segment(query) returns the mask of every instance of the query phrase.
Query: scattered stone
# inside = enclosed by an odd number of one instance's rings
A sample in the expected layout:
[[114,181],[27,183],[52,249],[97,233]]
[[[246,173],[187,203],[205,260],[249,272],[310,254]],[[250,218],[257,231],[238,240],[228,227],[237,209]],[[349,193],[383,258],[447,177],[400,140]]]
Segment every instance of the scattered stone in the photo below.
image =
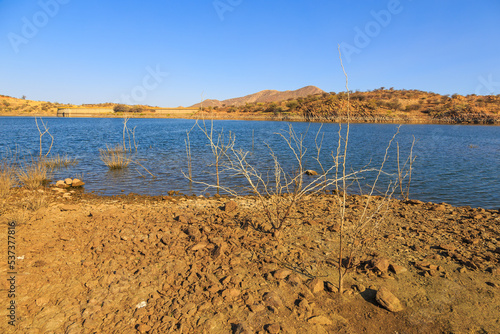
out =
[[75,179],[77,178],[73,179],[72,183],[72,187],[81,187],[85,185],[85,183],[79,179]]
[[393,264],[392,265],[391,263],[390,268],[395,274],[401,274],[408,271],[407,270],[405,267],[399,265]]
[[295,286],[300,285],[304,282],[303,281],[300,275],[296,273],[292,273],[287,277],[287,281],[292,285]]
[[72,185],[73,181],[71,178],[67,178],[64,180],[65,184],[66,184],[70,186]]
[[388,270],[390,263],[388,259],[384,258],[375,258],[377,259],[373,259],[371,262],[373,269],[375,269],[381,272],[385,272]]
[[307,320],[308,322],[313,324],[328,325],[332,325],[333,323],[333,321],[327,317],[322,315],[318,316],[314,316],[310,318]]
[[268,305],[273,306],[277,308],[279,308],[284,305],[283,304],[282,300],[276,292],[268,292],[263,295],[263,301]]
[[315,277],[308,285],[309,289],[315,294],[320,292],[324,290],[324,281],[320,279],[316,278]]
[[291,270],[287,269],[279,269],[273,273],[274,278],[279,279],[284,279],[289,276],[292,272]]
[[191,225],[186,230],[186,234],[192,238],[192,239],[196,241],[200,239],[201,237],[201,233],[199,229],[199,228],[196,227]]
[[46,297],[43,297],[39,298],[35,300],[35,304],[38,306],[42,306],[46,305],[49,301],[50,300]]
[[275,324],[269,324],[265,326],[265,330],[266,329],[268,333],[273,334],[278,334],[281,330],[281,326],[279,324],[273,323]]
[[66,188],[69,186],[64,182],[66,181],[60,180],[56,182],[56,187],[61,188]]
[[227,202],[226,202],[224,207],[224,211],[228,213],[232,212],[236,210],[237,210],[238,206],[235,201],[231,200]]
[[360,293],[364,292],[366,289],[366,287],[362,284],[361,283],[356,285],[355,286],[356,290]]
[[337,293],[338,292],[338,288],[334,286],[331,282],[327,281],[326,283],[325,281],[325,287],[326,291],[334,293]]
[[399,299],[392,294],[387,288],[383,287],[377,291],[376,296],[376,300],[379,304],[380,305],[385,308],[391,312],[398,312],[403,310],[403,307]]
[[138,332],[142,333],[146,333],[151,330],[151,327],[149,325],[145,324],[139,324],[136,328]]
[[309,176],[317,176],[318,174],[316,171],[312,170],[306,170],[304,173]]
[[441,204],[442,205],[437,205],[432,207],[431,210],[434,211],[444,211],[446,210],[446,206]]
[[451,252],[454,252],[456,249],[456,247],[450,244],[440,244],[438,247],[441,249]]
[[247,324],[238,324],[237,323],[236,328],[233,329],[233,334],[251,334],[255,333],[255,331],[252,327]]
[[255,305],[250,305],[249,307],[251,311],[252,312],[256,313],[264,311],[266,309],[264,305],[260,304],[253,304]]
[[176,220],[181,223],[185,224],[189,223],[189,220],[187,216],[184,215],[180,215],[176,217]]
[[431,265],[429,261],[425,260],[423,261],[422,261],[415,263],[416,268],[423,270],[427,270],[431,269],[428,267]]
[[235,298],[239,296],[241,292],[239,289],[233,288],[229,288],[231,289],[227,289],[222,292],[222,296],[225,297]]
[[136,308],[142,308],[147,306],[147,302],[145,301],[143,301],[139,303],[136,305]]
[[192,251],[197,251],[205,248],[208,244],[207,242],[200,242],[198,243],[191,248]]

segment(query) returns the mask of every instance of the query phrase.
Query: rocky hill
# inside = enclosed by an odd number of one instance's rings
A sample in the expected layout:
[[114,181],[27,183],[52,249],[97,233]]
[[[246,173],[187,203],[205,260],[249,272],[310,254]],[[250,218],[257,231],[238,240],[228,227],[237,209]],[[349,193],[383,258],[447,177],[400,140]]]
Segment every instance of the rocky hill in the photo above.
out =
[[359,122],[437,123],[500,124],[500,96],[491,95],[487,96],[475,95],[475,94],[464,96],[458,94],[444,95],[416,90],[403,90],[387,89],[383,87],[372,91],[360,92],[352,92],[349,96],[344,92],[335,93],[335,92],[310,95],[304,97],[290,98],[269,102],[247,102],[243,105],[237,106],[226,105],[220,106],[210,106],[203,103],[203,109],[212,113],[212,116],[223,115],[256,115],[287,119],[293,117],[309,121],[320,121],[345,122],[347,118],[346,111],[350,109],[350,122]]
[[324,91],[314,86],[307,86],[293,91],[287,90],[288,91],[265,90],[242,97],[229,99],[221,101],[213,99],[209,99],[205,100],[201,103],[196,104],[190,107],[199,108],[200,106],[207,107],[239,106],[241,106],[250,103],[264,103],[281,101],[290,99],[294,99],[311,95],[323,94]]

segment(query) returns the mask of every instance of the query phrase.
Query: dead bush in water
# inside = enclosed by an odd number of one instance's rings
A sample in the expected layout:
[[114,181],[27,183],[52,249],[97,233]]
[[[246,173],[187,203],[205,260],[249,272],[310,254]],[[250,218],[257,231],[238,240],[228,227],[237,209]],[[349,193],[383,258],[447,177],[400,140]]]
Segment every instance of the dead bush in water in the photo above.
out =
[[110,169],[119,169],[126,168],[130,164],[131,160],[128,153],[123,148],[123,146],[118,145],[114,147],[109,147],[111,146],[106,145],[106,149],[99,149],[100,157],[101,161]]
[[[137,152],[138,148],[135,136],[135,127],[131,129],[127,127],[128,118],[124,118],[123,122],[122,141],[122,145],[119,144],[114,147],[106,145],[106,149],[99,149],[100,157],[101,161],[110,169],[122,169],[128,167],[131,162],[141,167],[154,178],[155,177],[149,170],[136,160],[132,159],[132,151]],[[144,177],[141,173],[137,170],[140,175]]]

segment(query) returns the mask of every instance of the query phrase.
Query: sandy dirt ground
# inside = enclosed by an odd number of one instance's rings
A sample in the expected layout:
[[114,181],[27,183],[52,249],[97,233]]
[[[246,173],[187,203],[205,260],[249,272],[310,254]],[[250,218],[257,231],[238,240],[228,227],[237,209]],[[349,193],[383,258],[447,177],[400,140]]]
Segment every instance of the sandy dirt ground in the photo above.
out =
[[[339,240],[340,230],[337,197],[333,195],[312,196],[294,206],[288,224],[279,237],[269,232],[270,226],[256,198],[194,197],[178,196],[150,197],[133,195],[117,197],[101,197],[79,192],[67,195],[48,189],[28,190],[16,188],[0,201],[1,284],[0,333],[375,333],[500,333],[500,211],[413,201],[391,200],[385,217],[361,230],[360,236],[344,248],[353,265],[346,275],[343,294],[338,293]],[[345,232],[350,232],[363,213],[367,197],[348,196]],[[372,198],[367,210],[376,206],[378,198]]]

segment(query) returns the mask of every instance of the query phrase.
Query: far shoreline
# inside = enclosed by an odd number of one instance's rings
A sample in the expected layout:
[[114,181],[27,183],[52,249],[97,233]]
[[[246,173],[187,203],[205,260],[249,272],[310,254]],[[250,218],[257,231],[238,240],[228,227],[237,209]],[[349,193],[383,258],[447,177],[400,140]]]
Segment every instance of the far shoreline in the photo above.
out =
[[[346,124],[347,120],[313,119],[307,119],[302,116],[296,115],[278,115],[254,114],[250,115],[241,113],[205,113],[202,115],[199,113],[194,114],[190,113],[183,114],[179,113],[173,114],[157,114],[148,112],[139,114],[130,113],[101,114],[81,116],[61,117],[54,113],[0,113],[0,117],[39,117],[62,118],[127,118],[160,119],[185,119],[228,120],[251,121],[272,121],[295,122],[326,123],[339,123]],[[352,117],[349,121],[350,124],[387,124],[426,125],[465,125],[488,126],[500,126],[500,119],[494,123],[457,121],[449,118],[437,120],[433,119],[409,117],[401,118],[387,118],[383,117],[371,117],[367,118],[357,117]]]

